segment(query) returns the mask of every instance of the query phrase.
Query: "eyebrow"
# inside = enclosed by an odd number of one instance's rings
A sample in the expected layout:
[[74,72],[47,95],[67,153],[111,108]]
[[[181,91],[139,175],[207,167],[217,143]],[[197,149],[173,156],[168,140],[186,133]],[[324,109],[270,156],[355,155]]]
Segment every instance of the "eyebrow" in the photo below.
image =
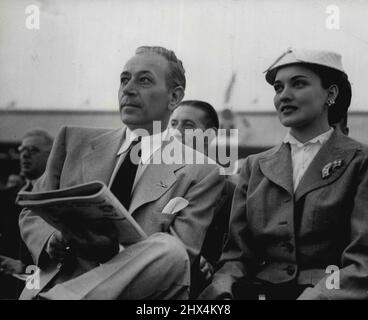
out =
[[[137,74],[140,75],[147,73],[148,73],[152,75],[154,74],[149,70],[140,70],[142,71],[138,71]],[[127,71],[123,71],[120,76],[120,77],[128,75],[131,75],[131,72]]]
[[187,123],[194,124],[196,123],[192,120],[188,119],[184,119],[183,122],[187,124]]
[[[308,78],[307,76],[303,75],[296,75],[290,78],[291,82],[292,81],[299,78]],[[275,80],[274,84],[275,83],[279,83],[283,81],[279,80]]]

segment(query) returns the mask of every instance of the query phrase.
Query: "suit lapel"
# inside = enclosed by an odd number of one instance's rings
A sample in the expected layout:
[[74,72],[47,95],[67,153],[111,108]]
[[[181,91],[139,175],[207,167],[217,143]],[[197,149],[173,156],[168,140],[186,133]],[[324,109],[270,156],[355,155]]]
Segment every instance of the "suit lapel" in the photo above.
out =
[[91,141],[91,145],[90,152],[85,155],[82,160],[83,162],[83,177],[85,181],[89,181],[98,180],[108,184],[110,178],[118,158],[117,153],[121,145],[123,137],[125,136],[125,127],[107,133],[100,136]]
[[[175,183],[176,179],[175,171],[185,166],[184,160],[184,152],[183,145],[175,139],[168,141],[163,141],[161,148],[154,153],[161,153],[160,164],[151,163],[153,164],[148,164],[138,181],[133,190],[132,199],[129,211],[132,215],[138,208],[146,203],[154,201],[158,199]],[[162,159],[163,157],[168,156],[167,151],[175,149],[177,153],[174,152],[174,156],[169,159],[165,159],[171,164],[167,164]],[[156,159],[158,157],[152,156]]]
[[264,176],[265,176],[274,183],[286,190],[289,194],[293,195],[292,165],[290,148],[289,144],[282,143],[278,150],[274,153],[264,158],[260,159],[260,168]]
[[149,202],[155,201],[163,195],[173,185],[176,180],[175,171],[184,165],[176,165],[154,164],[148,164],[145,170],[135,186],[133,191],[131,203],[129,211],[132,214],[141,206]]
[[[307,193],[311,191],[329,184],[336,180],[344,172],[346,167],[348,166],[354,155],[357,149],[356,143],[339,133],[335,130],[330,139],[323,145],[307,169],[295,192],[295,202],[296,202]],[[324,178],[322,176],[322,169],[337,160],[341,160],[341,165],[332,170],[330,174]]]

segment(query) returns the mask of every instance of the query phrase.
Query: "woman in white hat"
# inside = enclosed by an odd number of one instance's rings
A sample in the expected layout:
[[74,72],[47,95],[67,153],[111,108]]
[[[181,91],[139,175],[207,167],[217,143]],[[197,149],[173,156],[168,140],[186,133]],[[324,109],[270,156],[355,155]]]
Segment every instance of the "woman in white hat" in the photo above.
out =
[[368,148],[329,126],[346,114],[351,98],[351,86],[341,64],[341,56],[335,52],[288,49],[266,72],[266,79],[275,89],[274,102],[279,119],[282,125],[290,129],[282,143],[271,150],[248,157],[242,168],[239,181],[234,196],[230,222],[230,235],[212,282],[200,296],[206,299],[258,299],[368,299]]

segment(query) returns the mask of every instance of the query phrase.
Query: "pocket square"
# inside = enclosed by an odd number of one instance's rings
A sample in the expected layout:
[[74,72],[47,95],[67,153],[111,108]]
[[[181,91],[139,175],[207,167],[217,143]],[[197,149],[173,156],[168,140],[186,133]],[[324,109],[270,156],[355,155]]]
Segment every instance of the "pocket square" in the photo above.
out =
[[189,201],[184,198],[180,197],[175,197],[168,202],[162,211],[162,213],[169,214],[175,214],[179,212],[189,205]]

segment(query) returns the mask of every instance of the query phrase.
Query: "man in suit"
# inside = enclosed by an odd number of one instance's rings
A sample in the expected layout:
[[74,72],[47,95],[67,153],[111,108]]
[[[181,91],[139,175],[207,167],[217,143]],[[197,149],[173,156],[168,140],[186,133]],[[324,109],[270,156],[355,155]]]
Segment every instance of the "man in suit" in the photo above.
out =
[[[186,144],[194,147],[198,151],[202,152],[207,156],[212,153],[208,149],[216,147],[215,139],[219,128],[219,121],[217,113],[213,106],[205,101],[195,100],[185,100],[180,103],[173,112],[170,118],[170,127],[173,135]],[[224,188],[217,206],[213,222],[208,230],[202,247],[200,259],[197,264],[197,268],[193,268],[192,277],[191,297],[196,297],[212,277],[214,268],[221,254],[223,245],[228,231],[228,225],[232,199],[235,188],[235,184],[230,179],[226,179]]]
[[[46,299],[184,299],[188,297],[190,278],[190,265],[198,259],[206,231],[213,218],[215,205],[224,183],[223,176],[219,175],[219,167],[207,159],[205,164],[189,164],[183,161],[183,155],[193,154],[193,150],[183,145],[175,139],[167,140],[167,126],[171,112],[183,98],[185,86],[184,68],[172,51],[159,47],[140,47],[126,64],[120,78],[119,103],[123,127],[117,130],[69,127],[63,128],[55,141],[45,173],[35,187],[35,191],[55,190],[99,179],[108,185],[149,237],[144,240],[120,250],[113,227],[102,227],[88,226],[85,239],[80,239],[72,234],[61,234],[29,210],[24,210],[20,219],[22,235],[38,265],[46,271],[61,261],[58,272],[54,270],[50,273],[53,278],[44,288],[42,283],[40,297]],[[132,164],[131,152],[137,140],[141,148],[139,164]],[[187,203],[179,212],[167,210],[168,206],[176,201]],[[155,130],[155,120],[160,122],[160,130]],[[69,252],[73,252],[75,258],[71,262]],[[194,158],[200,156],[194,152]],[[130,190],[125,189],[131,183]]]
[[[0,192],[0,201],[2,209],[0,220],[0,275],[2,284],[0,287],[0,297],[7,298],[16,299],[19,295],[21,288],[24,287],[24,283],[12,277],[11,274],[21,274],[25,272],[27,266],[33,264],[32,259],[20,236],[18,221],[21,208],[15,204],[16,196],[20,189],[19,186],[11,186]],[[41,176],[45,169],[47,160],[52,146],[53,140],[51,136],[45,130],[39,129],[34,129],[25,134],[19,147],[21,172],[26,180],[26,184],[21,189],[30,191],[36,180]]]

